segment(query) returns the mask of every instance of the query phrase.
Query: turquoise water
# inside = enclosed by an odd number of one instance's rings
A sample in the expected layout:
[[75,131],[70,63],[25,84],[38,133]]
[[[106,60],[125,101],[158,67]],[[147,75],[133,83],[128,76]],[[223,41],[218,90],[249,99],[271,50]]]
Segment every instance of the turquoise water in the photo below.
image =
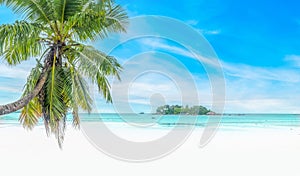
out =
[[[123,123],[127,123],[147,125],[156,125],[164,127],[183,126],[191,126],[202,127],[206,126],[208,121],[212,122],[212,124],[216,124],[220,119],[220,125],[228,127],[300,127],[300,115],[286,114],[257,114],[235,115],[213,116],[206,116],[204,115],[198,116],[160,115],[142,114],[80,114],[82,122],[97,122],[104,121],[102,122]],[[14,113],[0,117],[0,124],[6,124],[17,125],[18,123],[19,113]],[[72,118],[70,113],[67,117],[70,122]],[[42,125],[42,120],[40,124]]]

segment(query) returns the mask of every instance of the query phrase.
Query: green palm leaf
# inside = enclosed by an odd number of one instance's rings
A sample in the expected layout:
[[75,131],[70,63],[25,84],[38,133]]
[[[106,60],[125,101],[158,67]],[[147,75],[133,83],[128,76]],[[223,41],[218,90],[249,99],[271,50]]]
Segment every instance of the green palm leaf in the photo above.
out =
[[0,0],[0,4],[3,4],[9,7],[16,13],[21,14],[23,15],[25,19],[28,19],[35,22],[43,24],[48,24],[53,30],[54,28],[52,21],[56,18],[53,16],[54,12],[52,6],[52,2],[48,0]]
[[92,7],[88,8],[83,8],[82,12],[75,15],[68,21],[67,28],[71,30],[71,33],[74,38],[81,40],[94,40],[98,37],[103,38],[107,37],[109,32],[124,32],[127,24],[127,15],[124,11],[124,9],[119,6],[114,6],[109,3],[105,3],[102,1],[96,4],[90,3],[91,4],[85,4]]
[[52,69],[49,73],[49,77],[46,83],[46,89],[45,106],[47,109],[48,113],[50,117],[50,127],[54,132],[57,127],[57,123],[60,119],[64,118],[66,111],[67,110],[62,96],[63,86],[63,79],[61,73],[61,68],[55,68],[57,69]]
[[60,147],[62,147],[66,124],[66,117],[68,112],[72,112],[73,116],[73,125],[76,129],[80,127],[80,120],[79,111],[83,110],[90,113],[92,110],[93,103],[87,82],[89,81],[97,85],[99,91],[107,102],[112,102],[108,77],[114,76],[120,79],[119,74],[122,69],[120,65],[115,58],[107,55],[90,46],[83,45],[82,43],[99,38],[105,38],[112,32],[124,32],[127,24],[127,14],[121,6],[117,5],[111,0],[103,0],[99,1],[87,0],[0,0],[0,5],[4,4],[10,8],[16,13],[22,14],[24,19],[11,24],[0,25],[0,57],[4,59],[8,64],[13,65],[18,64],[33,57],[39,57],[36,67],[31,72],[27,80],[24,90],[22,98],[15,102],[0,107],[0,114],[8,113],[23,108],[20,116],[20,121],[23,126],[28,129],[32,129],[39,121],[41,117],[43,118],[47,134],[54,133],[58,141]]
[[[22,109],[21,114],[19,120],[23,127],[27,129],[32,129],[38,122],[42,115],[42,107],[37,97],[32,100]],[[24,88],[24,91],[23,96],[25,96],[33,90],[38,81],[42,71],[41,70],[41,64],[38,62],[36,67],[32,69],[31,73],[30,74],[27,79],[27,82]]]
[[10,64],[13,65],[17,64],[32,57],[40,55],[42,50],[42,46],[40,42],[37,41],[41,40],[39,36],[42,29],[42,26],[38,24],[34,23],[29,23],[25,21],[17,21],[13,24],[0,25],[0,55],[3,55],[5,60]]
[[127,24],[127,15],[124,11],[122,7],[118,5],[115,5],[117,6],[113,6],[108,12],[107,10],[105,21],[105,29],[109,32],[125,32],[125,28],[124,28]]
[[78,59],[76,60],[78,67],[79,72],[86,76],[94,83],[98,86],[99,91],[104,97],[107,101],[108,102],[112,102],[112,98],[110,92],[110,85],[107,76],[114,76],[120,79],[119,72],[120,72],[122,68],[121,66],[114,57],[108,56],[92,47],[93,46],[87,46],[81,51],[76,51],[80,54],[79,55]]
[[22,109],[21,114],[19,118],[20,123],[22,124],[25,129],[32,129],[38,124],[39,120],[42,116],[42,107],[40,103],[39,102],[38,98],[35,98],[32,100]]
[[49,127],[51,130],[51,132],[55,134],[58,140],[60,146],[60,148],[63,141],[64,130],[66,118],[66,115],[68,108],[63,98],[64,83],[63,76],[63,72],[62,68],[58,67],[53,67],[49,72],[49,76],[46,82],[44,91],[45,97],[43,106],[44,106],[46,115],[49,119],[48,120],[47,118]]
[[56,19],[60,21],[60,23],[63,23],[68,20],[68,19],[76,14],[81,11],[83,2],[82,1],[66,0],[53,0],[53,4],[55,11]]

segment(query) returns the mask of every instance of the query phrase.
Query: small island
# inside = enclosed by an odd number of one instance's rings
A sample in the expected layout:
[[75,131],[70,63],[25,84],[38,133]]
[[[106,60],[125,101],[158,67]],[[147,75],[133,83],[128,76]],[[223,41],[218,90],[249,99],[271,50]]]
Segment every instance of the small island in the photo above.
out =
[[185,107],[178,105],[162,105],[164,106],[159,106],[156,110],[156,114],[171,115],[183,114],[184,115],[216,115],[216,113],[210,110],[203,106],[195,106],[189,107],[187,104]]

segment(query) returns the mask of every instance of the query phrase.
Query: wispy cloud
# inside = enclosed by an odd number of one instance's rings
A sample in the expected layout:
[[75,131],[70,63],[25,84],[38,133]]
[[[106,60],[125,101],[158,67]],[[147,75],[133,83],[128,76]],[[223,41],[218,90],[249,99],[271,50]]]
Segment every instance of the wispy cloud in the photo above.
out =
[[290,65],[296,67],[300,67],[300,55],[286,55],[284,59],[286,62],[290,63]]
[[212,29],[214,30],[210,29],[199,29],[196,27],[199,23],[199,21],[197,20],[186,20],[185,23],[193,27],[195,27],[193,28],[202,34],[207,35],[217,35],[221,33],[221,30],[219,29]]
[[194,100],[196,100],[198,91],[197,92],[197,87],[194,83],[194,79],[192,75],[187,68],[175,59],[172,59],[163,54],[159,52],[153,52],[142,55],[138,58],[134,58],[124,65],[124,70],[121,74],[122,81],[118,82],[112,83],[112,93],[114,98],[114,102],[121,104],[124,103],[149,105],[153,95],[162,95],[164,102],[172,104],[182,104],[183,101],[185,105],[186,104],[199,104]]
[[21,93],[21,88],[10,87],[4,86],[0,86],[0,92],[4,91],[2,92],[16,93]]
[[240,113],[263,113],[261,112],[268,113],[299,113],[299,106],[300,106],[299,102],[288,99],[280,99],[270,98],[268,99],[255,99],[227,100],[226,103],[226,108],[225,108],[227,112]]
[[186,23],[186,24],[194,26],[198,24],[200,22],[197,20],[188,20],[184,22]]
[[212,35],[216,35],[221,33],[221,30],[204,30],[204,34]]
[[[260,79],[288,82],[300,82],[300,76],[299,78],[300,71],[297,69],[282,67],[269,67],[271,68],[253,66],[240,63],[231,63],[219,60],[224,71],[227,76],[229,76],[247,79],[256,80],[262,80]],[[181,47],[169,45],[169,44],[159,39],[141,39],[141,45],[146,45],[152,47],[152,49],[159,49],[163,50],[187,57],[192,59],[199,60],[204,64],[207,64],[211,66],[218,67],[220,66],[218,62],[216,62],[217,58],[210,58],[204,57],[198,54],[193,53]],[[300,67],[300,56],[290,55],[285,58],[285,60],[291,61],[297,65],[298,63]]]
[[195,20],[189,20],[185,22],[187,23],[185,24],[191,25],[194,29],[195,30],[199,32],[204,35],[217,35],[221,33],[221,29],[208,29],[195,27],[199,24],[199,21]]
[[[225,74],[226,82],[226,111],[231,112],[276,112],[280,113],[287,112],[299,112],[298,103],[292,100],[300,91],[295,90],[294,87],[300,83],[300,71],[289,67],[260,67],[248,65],[240,63],[231,63],[219,60],[222,66]],[[180,102],[180,94],[175,87],[170,86],[168,82],[161,82],[153,77],[149,77],[149,79],[141,79],[142,82],[136,83],[130,94],[131,98],[130,103],[150,104],[149,103],[151,95],[158,92],[168,97],[166,102]],[[142,39],[140,44],[148,47],[155,51],[172,53],[196,60],[200,59],[203,64],[207,64],[213,67],[219,66],[215,62],[215,60],[198,55],[178,46],[174,46],[160,39]],[[193,74],[193,81],[196,82],[197,91],[199,95],[200,103],[209,107],[212,103],[212,94],[209,81],[207,78],[201,79],[197,75]],[[182,68],[178,67],[171,67],[166,63],[159,63],[158,59],[151,58],[142,64],[149,65],[153,65],[153,67],[159,67],[159,65],[163,65],[165,70],[171,70],[173,76],[178,78],[183,77],[182,73]],[[191,86],[190,88],[191,80],[186,79],[181,82],[186,92],[192,91]],[[293,56],[294,60],[299,58]],[[188,102],[191,104],[196,103],[195,102]],[[118,90],[125,90],[121,88]],[[139,69],[137,66],[135,69]]]
[[1,77],[14,78],[25,79],[28,75],[29,71],[27,68],[27,71],[24,67],[18,66],[20,67],[15,67],[4,65],[6,64],[1,64],[0,67],[0,75]]
[[229,76],[253,80],[269,80],[285,82],[292,82],[296,83],[300,81],[300,79],[299,74],[300,74],[299,70],[288,68],[283,67],[275,68],[257,67],[244,64],[229,63],[223,62],[222,63],[222,64],[225,74]]
[[212,30],[202,29],[196,29],[197,31],[204,35],[217,35],[221,33],[221,30],[219,29]]
[[21,94],[28,75],[31,69],[35,64],[34,61],[30,60],[32,61],[27,61],[20,64],[16,66],[7,66],[9,65],[3,63],[3,61],[0,62],[0,98],[0,104],[4,104],[11,101],[15,100],[19,98]]
[[140,40],[142,46],[147,46],[152,48],[153,50],[158,49],[159,49],[176,54],[193,59],[198,60],[200,60],[202,63],[217,67],[219,67],[219,64],[217,59],[215,58],[210,58],[204,57],[198,54],[192,52],[188,50],[181,47],[175,46],[170,45],[160,39],[152,39],[147,38]]

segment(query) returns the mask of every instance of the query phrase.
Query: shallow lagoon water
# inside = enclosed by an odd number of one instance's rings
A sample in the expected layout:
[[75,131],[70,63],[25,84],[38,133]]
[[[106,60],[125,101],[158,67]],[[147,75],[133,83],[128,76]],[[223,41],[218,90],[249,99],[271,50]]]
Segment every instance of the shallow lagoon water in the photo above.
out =
[[[234,114],[219,116],[213,116],[201,115],[197,116],[185,115],[166,115],[144,114],[85,114],[80,114],[82,122],[97,122],[120,123],[126,123],[135,126],[152,127],[156,126],[163,127],[186,126],[204,127],[208,125],[218,125],[219,120],[220,121],[219,125],[228,128],[245,128],[249,128],[253,127],[260,128],[287,127],[300,127],[300,115],[294,114]],[[18,125],[20,123],[18,121],[20,113],[14,113],[0,117],[0,126],[14,125]],[[68,114],[67,119],[70,123],[72,118],[71,114]],[[215,123],[207,124],[209,119]],[[43,125],[42,121],[40,121],[40,125]]]

